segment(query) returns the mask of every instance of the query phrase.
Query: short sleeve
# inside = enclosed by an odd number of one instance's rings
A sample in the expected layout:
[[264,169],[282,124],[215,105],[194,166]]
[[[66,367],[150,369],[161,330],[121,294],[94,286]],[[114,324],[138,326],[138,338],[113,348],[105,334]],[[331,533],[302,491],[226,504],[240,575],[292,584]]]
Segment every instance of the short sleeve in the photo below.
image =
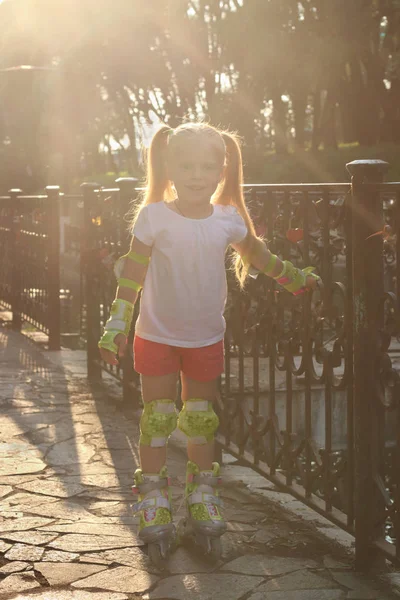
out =
[[148,246],[152,246],[154,242],[154,238],[151,225],[149,211],[149,206],[145,205],[140,211],[131,232],[133,236],[137,238],[141,242]]
[[238,212],[236,208],[232,207],[231,206],[232,212],[230,216],[231,224],[229,235],[229,243],[231,244],[238,243],[244,240],[248,232],[246,224],[241,216]]

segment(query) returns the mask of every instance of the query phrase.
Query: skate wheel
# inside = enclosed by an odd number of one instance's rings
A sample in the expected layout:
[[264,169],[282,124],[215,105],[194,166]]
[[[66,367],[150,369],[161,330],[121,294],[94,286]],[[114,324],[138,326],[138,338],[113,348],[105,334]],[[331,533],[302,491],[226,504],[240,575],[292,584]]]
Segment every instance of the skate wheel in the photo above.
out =
[[219,538],[209,538],[209,550],[207,554],[207,556],[210,560],[214,561],[218,561],[221,557],[222,553],[222,548],[221,539]]
[[148,549],[148,555],[151,561],[158,569],[162,571],[166,569],[166,562],[168,555],[162,547],[158,544],[149,544]]

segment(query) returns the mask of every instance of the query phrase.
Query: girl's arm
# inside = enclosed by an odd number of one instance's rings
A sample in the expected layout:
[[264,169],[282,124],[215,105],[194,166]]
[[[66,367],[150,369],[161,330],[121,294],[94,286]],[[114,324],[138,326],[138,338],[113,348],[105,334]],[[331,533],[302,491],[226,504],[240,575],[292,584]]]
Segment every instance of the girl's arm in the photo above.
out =
[[[137,260],[133,260],[128,258],[124,258],[122,270],[121,268],[118,279],[118,286],[116,292],[116,299],[121,299],[134,304],[137,299],[140,287],[142,287],[145,279],[148,268],[149,260],[151,256],[152,247],[146,245],[133,236],[131,243],[129,254],[137,255]],[[127,286],[119,285],[125,281],[129,282],[133,282],[137,284],[139,289],[135,289],[136,286],[132,286],[128,282]]]
[[111,306],[110,317],[105,326],[103,335],[98,344],[102,359],[110,364],[117,364],[116,354],[121,358],[124,354],[128,335],[130,330],[134,307],[138,294],[144,283],[152,251],[152,247],[145,244],[133,237],[129,253],[117,260],[114,269],[118,284],[115,298]]
[[311,272],[310,268],[303,270],[298,269],[292,265],[289,261],[281,261],[276,255],[272,254],[263,241],[255,236],[249,233],[245,240],[237,244],[231,245],[242,258],[243,262],[248,263],[257,270],[276,280],[289,291],[295,294],[301,293],[305,289],[315,289],[320,281],[319,277]]

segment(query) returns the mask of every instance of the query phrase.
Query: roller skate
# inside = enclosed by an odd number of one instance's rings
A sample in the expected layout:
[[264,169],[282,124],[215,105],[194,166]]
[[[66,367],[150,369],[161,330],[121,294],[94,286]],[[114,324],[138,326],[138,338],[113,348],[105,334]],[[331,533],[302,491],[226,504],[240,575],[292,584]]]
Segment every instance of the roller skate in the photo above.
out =
[[139,500],[133,507],[134,513],[140,513],[139,532],[139,537],[147,546],[149,557],[156,567],[163,571],[176,540],[176,533],[172,518],[171,507],[171,497],[169,489],[170,482],[167,473],[167,468],[163,467],[158,475],[150,474],[144,474],[140,468],[136,470],[134,476],[135,485],[132,487],[132,491],[139,496]]
[[226,525],[221,515],[220,510],[222,503],[217,489],[220,483],[220,467],[217,462],[213,462],[213,469],[209,471],[201,471],[195,463],[188,461],[187,467],[185,495],[186,501],[186,517],[181,520],[178,525],[178,538],[182,543],[193,542],[206,558],[215,561],[219,560],[222,552],[221,537],[226,530]]

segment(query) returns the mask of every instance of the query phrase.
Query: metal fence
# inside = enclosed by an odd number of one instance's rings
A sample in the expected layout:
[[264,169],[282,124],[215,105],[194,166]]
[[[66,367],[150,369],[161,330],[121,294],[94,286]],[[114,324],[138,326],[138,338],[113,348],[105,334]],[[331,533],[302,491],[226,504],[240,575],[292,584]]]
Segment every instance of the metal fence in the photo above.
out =
[[[324,290],[296,298],[278,288],[272,280],[262,276],[249,282],[244,293],[238,289],[232,272],[228,270],[228,300],[226,310],[225,369],[217,405],[221,423],[217,439],[218,445],[282,486],[334,522],[355,535],[357,568],[367,568],[385,556],[396,561],[400,551],[400,417],[398,407],[400,396],[400,300],[399,296],[400,244],[400,183],[382,183],[386,164],[379,161],[357,161],[348,166],[352,176],[352,184],[245,185],[246,199],[259,235],[263,235],[271,250],[301,267],[313,265],[324,280]],[[81,298],[81,333],[86,341],[89,377],[100,377],[103,370],[122,380],[124,400],[140,403],[139,380],[132,367],[132,345],[118,368],[100,362],[97,345],[117,286],[111,269],[116,259],[127,251],[130,242],[126,214],[138,195],[134,180],[122,179],[113,190],[100,189],[94,184],[84,184],[81,197],[72,199],[83,207],[82,225],[76,232],[69,226],[66,247],[78,248],[85,286]],[[22,311],[15,289],[23,297],[31,286],[16,284],[15,276],[30,245],[26,233],[25,254],[14,254],[12,215],[19,215],[22,204],[14,198],[0,199],[1,216],[0,243],[3,254],[0,300]],[[46,279],[40,289],[50,286],[49,251],[35,258]],[[25,300],[25,315],[30,315],[31,305]],[[51,236],[49,228],[41,234]]]
[[49,348],[55,350],[60,348],[60,280],[59,257],[59,187],[47,187],[47,195],[37,196],[23,196],[21,190],[11,190],[9,196],[0,198],[0,250],[1,256],[0,279],[0,302],[12,311],[13,328],[20,331],[23,320],[49,336]]

